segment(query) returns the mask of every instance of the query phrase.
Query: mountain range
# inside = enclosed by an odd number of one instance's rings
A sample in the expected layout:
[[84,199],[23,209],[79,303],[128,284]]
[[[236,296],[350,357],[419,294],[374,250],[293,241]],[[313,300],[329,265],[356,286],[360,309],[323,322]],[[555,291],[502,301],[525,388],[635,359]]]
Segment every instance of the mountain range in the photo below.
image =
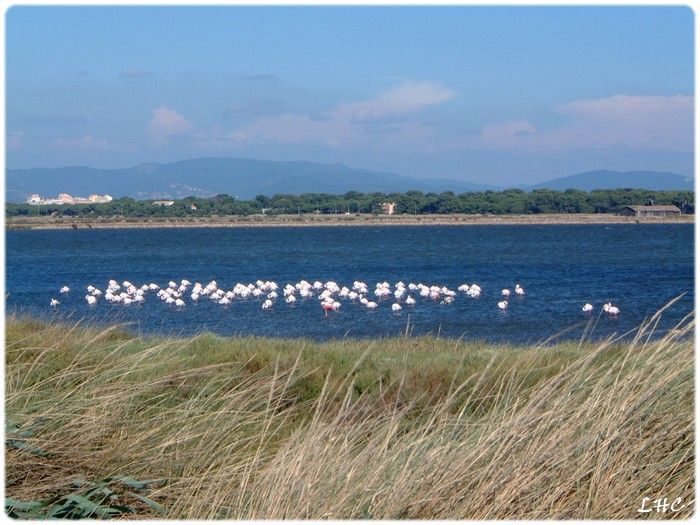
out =
[[[109,194],[116,198],[128,196],[138,199],[181,198],[188,196],[207,197],[223,193],[249,200],[256,195],[296,194],[313,192],[339,194],[349,191],[368,192],[402,192],[413,190],[432,192],[453,191],[457,193],[469,191],[501,190],[496,186],[446,179],[418,179],[390,173],[351,168],[341,164],[325,164],[301,161],[269,161],[240,158],[198,158],[169,163],[148,163],[129,168],[113,169],[100,169],[81,166],[54,168],[7,169],[6,174],[6,199],[10,202],[23,202],[33,193],[47,197],[65,193],[77,196],[86,196],[90,194]],[[521,189],[547,188],[561,190],[572,188],[584,190],[629,187],[653,189],[693,189],[693,182],[678,174],[657,172],[617,172],[601,170],[555,179]]]
[[588,191],[599,189],[630,188],[642,188],[652,190],[694,190],[694,182],[692,178],[687,178],[678,174],[665,172],[643,171],[637,171],[619,172],[607,170],[596,170],[554,179],[542,183],[522,188],[528,190],[542,188],[563,191],[570,188]]

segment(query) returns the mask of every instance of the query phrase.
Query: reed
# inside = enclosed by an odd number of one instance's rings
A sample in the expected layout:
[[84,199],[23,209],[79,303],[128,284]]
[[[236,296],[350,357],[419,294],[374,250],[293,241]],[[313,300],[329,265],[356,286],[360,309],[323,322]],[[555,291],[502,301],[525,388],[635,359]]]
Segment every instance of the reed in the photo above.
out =
[[[6,493],[17,506],[25,505],[42,518],[51,508],[79,508],[81,517],[158,517],[172,519],[353,519],[614,519],[636,518],[643,498],[683,498],[681,512],[647,515],[656,518],[689,518],[694,505],[694,401],[693,320],[690,316],[663,337],[650,337],[659,314],[640,327],[635,337],[620,340],[514,347],[428,338],[319,342],[257,338],[222,338],[207,334],[185,339],[139,338],[116,326],[104,329],[89,326],[48,324],[12,317],[6,319]],[[89,496],[96,508],[78,498]],[[96,503],[95,494],[110,494]]]

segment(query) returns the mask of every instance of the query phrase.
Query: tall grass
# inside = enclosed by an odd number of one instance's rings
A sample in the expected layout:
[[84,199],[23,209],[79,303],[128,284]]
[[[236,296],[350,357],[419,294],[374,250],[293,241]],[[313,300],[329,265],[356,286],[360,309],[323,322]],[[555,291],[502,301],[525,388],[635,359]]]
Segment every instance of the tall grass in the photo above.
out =
[[[186,339],[141,339],[119,330],[38,323],[10,317],[6,324],[6,419],[18,428],[32,431],[22,447],[6,447],[6,493],[22,502],[68,492],[74,479],[100,480],[114,475],[163,480],[148,496],[163,506],[166,518],[324,519],[361,518],[459,519],[636,518],[643,497],[681,497],[685,507],[679,513],[653,514],[654,518],[687,518],[692,514],[694,485],[693,356],[694,322],[690,317],[660,339],[648,337],[658,318],[651,318],[631,340],[521,348],[425,338],[317,343],[297,340],[203,336]],[[145,516],[154,516],[151,506],[138,509]]]

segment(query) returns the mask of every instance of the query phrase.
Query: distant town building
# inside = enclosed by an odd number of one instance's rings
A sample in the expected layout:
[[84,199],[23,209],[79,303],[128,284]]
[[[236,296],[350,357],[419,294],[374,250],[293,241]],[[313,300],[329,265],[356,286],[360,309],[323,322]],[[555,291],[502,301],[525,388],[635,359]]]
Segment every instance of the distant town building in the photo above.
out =
[[390,215],[394,214],[394,210],[396,205],[395,201],[390,203],[383,203],[381,204],[382,212]]
[[627,206],[622,209],[620,213],[622,215],[640,217],[672,216],[681,214],[681,210],[677,207],[673,205],[633,205],[631,206]]
[[191,204],[190,208],[192,211],[196,211],[198,209],[196,205],[195,204]]
[[92,203],[104,203],[111,202],[113,199],[110,195],[106,195],[102,196],[96,194],[92,194],[88,197],[88,201]]
[[153,203],[152,204],[156,206],[170,206],[174,204],[174,201],[172,200],[156,200],[158,201],[153,201]]
[[37,194],[33,194],[28,198],[26,202],[31,205],[68,205],[83,204],[106,203],[110,202],[114,199],[109,195],[102,195],[92,194],[86,198],[80,197],[74,197],[66,193],[60,193],[58,198],[44,198]]

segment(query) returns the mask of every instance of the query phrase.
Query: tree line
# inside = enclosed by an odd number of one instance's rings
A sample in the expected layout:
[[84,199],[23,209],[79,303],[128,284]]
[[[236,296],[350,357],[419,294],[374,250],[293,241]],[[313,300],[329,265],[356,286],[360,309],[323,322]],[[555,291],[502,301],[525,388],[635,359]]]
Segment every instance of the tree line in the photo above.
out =
[[539,189],[528,192],[518,189],[510,189],[502,191],[424,193],[416,190],[403,193],[363,193],[352,191],[339,195],[320,193],[307,193],[298,195],[278,194],[271,196],[258,195],[253,200],[240,200],[224,194],[208,198],[190,197],[177,200],[168,206],[154,204],[154,200],[137,200],[127,197],[116,199],[109,203],[72,205],[37,205],[6,203],[6,217],[48,215],[75,217],[194,217],[265,214],[271,215],[288,214],[383,214],[382,203],[395,202],[394,214],[449,214],[453,213],[506,215],[510,214],[577,213],[617,213],[627,205],[672,204],[682,209],[684,213],[694,213],[694,193],[690,191],[655,191],[627,188],[604,190],[584,191],[571,189],[564,191]]

